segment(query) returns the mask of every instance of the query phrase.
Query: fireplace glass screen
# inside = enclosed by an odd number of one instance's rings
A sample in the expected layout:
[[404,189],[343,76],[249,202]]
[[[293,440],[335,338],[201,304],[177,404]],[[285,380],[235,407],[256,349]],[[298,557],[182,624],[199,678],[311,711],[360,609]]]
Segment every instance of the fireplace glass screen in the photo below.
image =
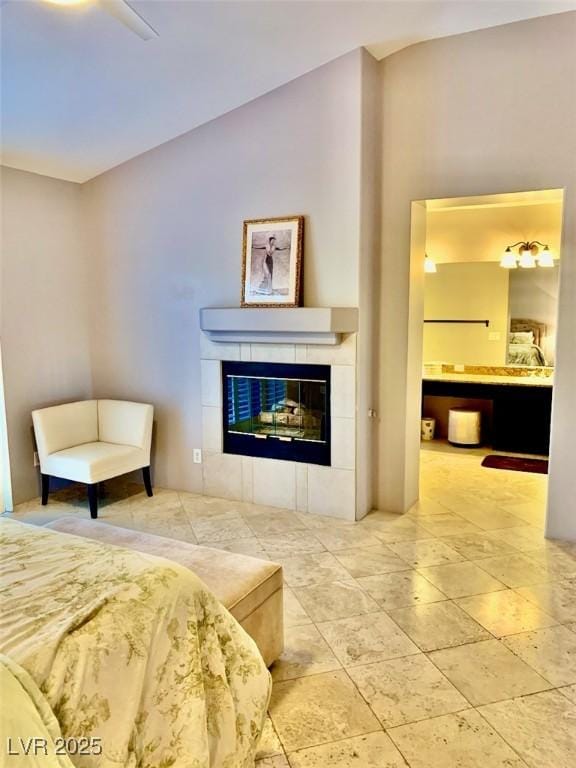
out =
[[[323,458],[316,458],[317,463],[329,463],[329,369],[322,366],[309,366],[267,365],[266,375],[261,375],[263,364],[239,363],[241,370],[223,370],[225,401],[225,451],[230,452],[290,459],[298,461],[314,460],[309,453],[316,450],[313,444],[322,452]],[[250,366],[256,366],[258,370],[253,370]]]

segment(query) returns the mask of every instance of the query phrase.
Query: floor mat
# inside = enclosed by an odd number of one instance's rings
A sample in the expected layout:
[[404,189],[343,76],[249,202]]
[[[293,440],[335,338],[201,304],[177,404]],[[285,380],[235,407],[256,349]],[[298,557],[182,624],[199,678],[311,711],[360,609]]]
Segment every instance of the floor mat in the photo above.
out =
[[523,458],[499,455],[487,455],[482,462],[482,466],[490,468],[501,469],[506,470],[544,474],[548,474],[548,460],[542,459]]

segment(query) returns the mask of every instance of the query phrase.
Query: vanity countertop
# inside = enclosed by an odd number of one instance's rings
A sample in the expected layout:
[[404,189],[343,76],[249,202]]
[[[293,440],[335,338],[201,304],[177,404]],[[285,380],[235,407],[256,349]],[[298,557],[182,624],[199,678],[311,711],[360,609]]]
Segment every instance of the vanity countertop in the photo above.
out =
[[460,373],[452,372],[454,373],[430,374],[424,374],[423,380],[428,381],[483,384],[490,384],[502,386],[513,386],[547,387],[549,388],[553,386],[553,376],[524,376],[488,374]]

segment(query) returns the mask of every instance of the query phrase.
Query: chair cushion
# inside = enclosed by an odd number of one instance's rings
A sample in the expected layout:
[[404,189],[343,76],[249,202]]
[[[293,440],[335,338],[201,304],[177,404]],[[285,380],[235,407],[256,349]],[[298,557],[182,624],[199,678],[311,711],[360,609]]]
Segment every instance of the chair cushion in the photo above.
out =
[[282,567],[278,564],[241,554],[218,550],[103,523],[69,517],[60,519],[45,526],[51,529],[88,538],[169,559],[190,569],[203,581],[218,599],[240,623],[275,592],[283,587]]
[[87,400],[55,406],[33,411],[32,415],[37,446],[41,462],[49,454],[79,445],[98,441],[98,416],[96,400]]
[[148,465],[149,457],[146,451],[127,445],[119,445],[98,441],[87,443],[53,453],[45,458],[42,467],[43,473],[53,476],[84,483],[93,484],[123,474]]

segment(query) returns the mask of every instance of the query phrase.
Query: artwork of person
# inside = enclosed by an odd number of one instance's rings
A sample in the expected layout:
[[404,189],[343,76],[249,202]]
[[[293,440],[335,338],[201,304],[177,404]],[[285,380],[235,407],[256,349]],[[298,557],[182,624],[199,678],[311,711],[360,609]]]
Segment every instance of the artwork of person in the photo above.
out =
[[257,292],[263,294],[268,295],[272,295],[272,287],[274,264],[274,253],[277,251],[289,250],[289,246],[283,247],[276,245],[277,237],[273,235],[268,238],[267,244],[262,246],[253,246],[253,250],[264,250],[265,254],[262,266],[263,272],[263,278]]

